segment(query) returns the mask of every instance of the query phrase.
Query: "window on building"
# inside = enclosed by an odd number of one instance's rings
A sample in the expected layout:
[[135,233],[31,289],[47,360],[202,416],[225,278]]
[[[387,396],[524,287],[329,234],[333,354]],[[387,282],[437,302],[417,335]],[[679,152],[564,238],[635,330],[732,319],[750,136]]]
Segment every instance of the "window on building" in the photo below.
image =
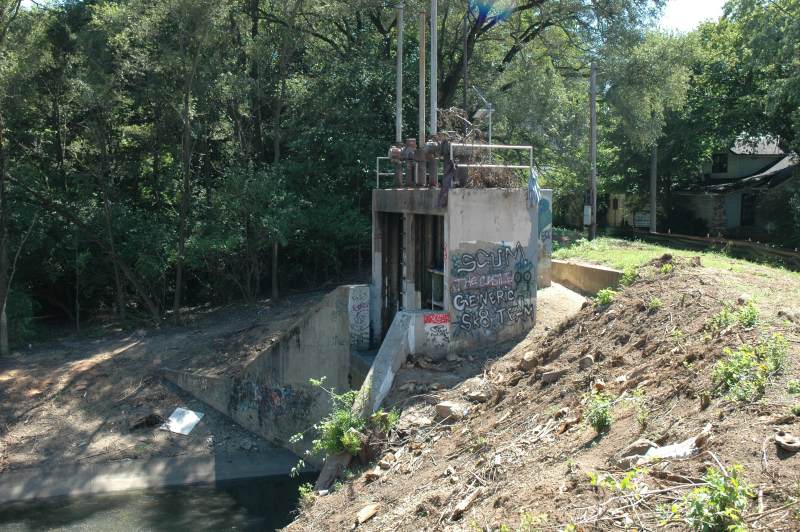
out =
[[756,195],[751,193],[743,193],[741,201],[741,226],[750,227],[755,226],[756,210]]
[[727,173],[728,169],[728,159],[727,154],[717,154],[713,155],[712,162],[712,173],[718,174],[721,173]]

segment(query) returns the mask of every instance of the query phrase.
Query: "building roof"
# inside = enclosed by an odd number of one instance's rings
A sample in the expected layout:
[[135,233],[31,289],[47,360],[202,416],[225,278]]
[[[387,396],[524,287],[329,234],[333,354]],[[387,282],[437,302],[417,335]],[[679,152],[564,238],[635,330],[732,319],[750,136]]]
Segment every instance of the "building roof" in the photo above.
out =
[[740,155],[771,156],[780,155],[786,153],[780,148],[779,144],[780,138],[771,136],[751,137],[742,136],[737,139],[734,145],[730,150],[733,154]]
[[767,168],[753,175],[730,182],[705,186],[700,189],[707,193],[725,193],[745,188],[755,188],[768,189],[779,185],[793,176],[800,165],[800,156],[794,154],[790,154],[785,156],[775,163]]

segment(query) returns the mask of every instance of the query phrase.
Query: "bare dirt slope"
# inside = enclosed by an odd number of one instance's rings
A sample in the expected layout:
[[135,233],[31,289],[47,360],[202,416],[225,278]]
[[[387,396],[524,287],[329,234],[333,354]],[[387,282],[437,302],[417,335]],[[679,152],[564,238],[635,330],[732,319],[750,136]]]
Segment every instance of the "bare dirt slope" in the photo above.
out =
[[[751,529],[800,530],[797,511],[800,455],[780,449],[772,439],[777,430],[800,434],[800,419],[789,410],[800,398],[788,392],[787,383],[800,375],[797,347],[800,340],[796,311],[800,282],[795,275],[770,275],[767,269],[724,271],[682,261],[671,269],[660,262],[642,270],[643,278],[622,292],[606,307],[588,305],[575,316],[540,337],[536,332],[495,360],[488,361],[478,376],[451,387],[399,399],[403,411],[396,435],[382,454],[385,470],[370,464],[332,493],[307,504],[290,530],[352,530],[360,515],[369,518],[357,528],[368,530],[531,530],[689,529],[681,506],[684,496],[705,484],[704,477],[712,467],[733,474],[735,464],[742,465],[742,476],[751,487],[743,513],[745,526]],[[714,390],[711,377],[716,363],[724,357],[724,348],[758,343],[777,333],[786,337],[789,355],[783,372],[769,379],[762,397],[740,402]],[[622,459],[646,451],[625,448],[644,437],[657,447],[694,439],[690,441],[691,457],[665,459],[634,468],[635,459]],[[713,321],[727,303],[737,312],[745,306],[736,302],[742,291],[751,295],[758,311],[757,325],[747,328],[736,321],[714,328]],[[601,390],[613,400],[610,410],[613,420],[608,431],[600,435],[586,422],[591,390]],[[442,419],[434,406],[446,399],[468,410],[462,419]],[[669,514],[674,503],[679,513]]]
[[[275,305],[268,302],[192,311],[182,318],[183,324],[165,326],[157,330],[139,330],[132,333],[118,332],[94,340],[77,337],[69,337],[15,353],[10,359],[0,360],[0,471],[52,464],[101,462],[131,458],[251,451],[264,450],[266,443],[161,379],[159,373],[160,367],[222,375],[234,374],[266,347],[325,294],[313,293],[288,298]],[[206,416],[190,435],[184,436],[158,430],[155,417],[146,422],[147,415],[166,417],[179,405],[204,412]],[[134,428],[139,421],[145,421],[141,427]]]

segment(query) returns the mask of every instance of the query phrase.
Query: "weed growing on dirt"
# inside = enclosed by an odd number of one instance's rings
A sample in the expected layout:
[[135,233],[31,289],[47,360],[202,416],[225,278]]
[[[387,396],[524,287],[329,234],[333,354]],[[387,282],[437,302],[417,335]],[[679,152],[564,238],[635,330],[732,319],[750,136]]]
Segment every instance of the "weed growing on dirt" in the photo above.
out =
[[649,421],[650,411],[647,405],[644,390],[638,387],[633,393],[633,398],[636,410],[636,417],[639,427],[642,432],[646,429]]
[[684,497],[680,503],[673,505],[671,510],[672,516],[687,523],[692,530],[704,532],[712,532],[725,530],[732,531],[742,531],[746,529],[743,519],[743,513],[747,507],[749,498],[754,496],[752,489],[746,481],[740,478],[743,468],[739,465],[733,465],[727,475],[715,468],[710,468],[703,478],[705,485],[697,488]]
[[800,403],[796,404],[791,407],[791,413],[796,416],[800,417]]
[[796,379],[791,379],[787,384],[787,389],[789,393],[793,395],[797,395],[800,394],[800,380]]
[[601,476],[594,472],[587,473],[590,483],[594,487],[602,487],[614,492],[638,493],[643,485],[638,482],[650,471],[646,468],[637,467],[626,472],[626,474],[619,480],[609,474]]
[[752,302],[749,302],[739,309],[736,314],[737,321],[739,325],[745,328],[750,328],[755,327],[758,321],[758,310]]
[[671,263],[666,263],[661,266],[660,271],[662,274],[666,275],[671,273],[674,269],[674,265]]
[[[312,441],[311,453],[324,456],[345,451],[355,456],[362,450],[364,429],[370,429],[387,435],[398,422],[400,414],[394,410],[387,412],[380,410],[366,420],[351,410],[359,391],[352,390],[338,395],[333,388],[329,389],[324,387],[325,377],[318,379],[309,379],[311,384],[320,388],[330,396],[332,404],[331,412],[321,421],[312,427],[317,433],[319,437]],[[290,443],[299,443],[304,437],[304,433],[297,433],[290,438]],[[296,475],[305,465],[301,459],[292,471]]]
[[629,266],[624,269],[623,274],[620,280],[620,285],[626,287],[632,285],[639,277],[638,271],[634,266]]
[[589,399],[587,407],[586,418],[587,422],[593,427],[598,435],[605,433],[611,426],[613,419],[611,411],[612,403],[612,397],[605,393],[601,393],[593,392]]
[[315,500],[315,496],[313,486],[311,483],[304,483],[299,486],[298,490],[300,501],[301,506],[308,506],[312,505]]
[[733,324],[735,318],[735,314],[730,304],[724,304],[723,309],[718,313],[711,316],[706,325],[706,330],[718,331],[726,328]]
[[788,352],[788,343],[783,336],[776,334],[766,341],[758,344],[755,348],[747,345],[743,345],[735,351],[729,348],[724,348],[724,358],[716,363],[712,377],[716,395],[724,394],[731,399],[746,402],[750,402],[758,399],[763,395],[768,379],[783,370]]
[[606,288],[599,291],[595,299],[595,305],[600,306],[606,306],[610,305],[613,301],[617,293],[613,289]]
[[662,308],[663,304],[662,300],[658,297],[654,297],[650,299],[650,300],[647,307],[650,312],[655,312],[660,309]]

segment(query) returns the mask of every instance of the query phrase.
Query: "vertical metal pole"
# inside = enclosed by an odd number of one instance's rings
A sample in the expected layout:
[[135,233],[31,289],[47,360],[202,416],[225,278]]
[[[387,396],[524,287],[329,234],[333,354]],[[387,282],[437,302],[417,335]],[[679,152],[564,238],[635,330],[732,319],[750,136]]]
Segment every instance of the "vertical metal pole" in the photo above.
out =
[[[463,25],[463,100],[462,104],[466,119],[469,120],[468,109],[468,95],[469,91],[468,78],[468,59],[467,55],[468,49],[468,40],[469,32],[468,28],[469,10],[469,0],[467,0],[467,8],[464,16]],[[464,133],[466,137],[468,130],[467,124],[465,121],[464,128]]]
[[420,148],[425,145],[426,131],[425,125],[426,109],[426,65],[426,13],[424,10],[420,12],[419,35],[419,89],[418,102],[419,126],[418,145]]
[[657,163],[658,151],[657,142],[654,142],[652,147],[651,158],[650,187],[650,233],[657,233]]
[[589,234],[590,241],[596,237],[597,223],[597,129],[596,106],[596,94],[597,90],[596,83],[596,65],[592,61],[590,76],[590,152],[591,173],[590,190],[591,216]]
[[397,21],[398,26],[397,31],[397,48],[396,71],[396,116],[395,125],[396,133],[395,138],[397,146],[403,142],[402,135],[403,81],[403,51],[404,29],[404,6],[401,1],[396,11]]
[[430,134],[432,139],[437,134],[438,124],[437,107],[438,109],[438,29],[437,25],[438,13],[438,0],[431,0],[430,9],[430,25],[431,29],[430,54],[431,69],[430,70]]

